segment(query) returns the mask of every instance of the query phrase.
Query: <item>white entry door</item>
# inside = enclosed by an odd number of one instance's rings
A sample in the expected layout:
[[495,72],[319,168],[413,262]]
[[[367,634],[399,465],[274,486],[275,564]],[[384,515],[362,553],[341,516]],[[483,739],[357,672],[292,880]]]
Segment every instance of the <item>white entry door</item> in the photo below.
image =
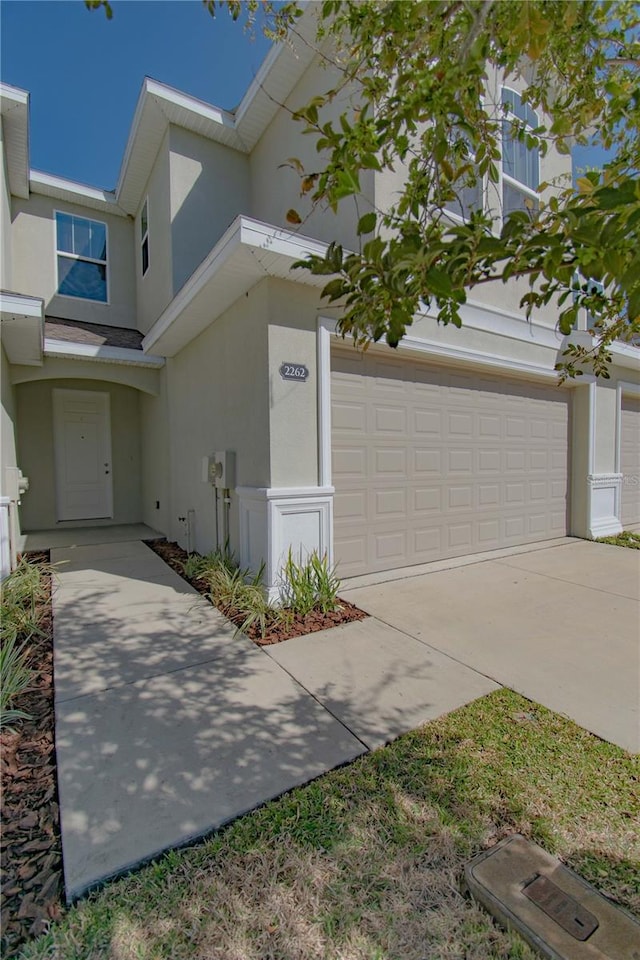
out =
[[102,392],[53,389],[53,411],[55,452],[57,517],[58,521],[111,518],[113,513],[110,419],[109,394]]

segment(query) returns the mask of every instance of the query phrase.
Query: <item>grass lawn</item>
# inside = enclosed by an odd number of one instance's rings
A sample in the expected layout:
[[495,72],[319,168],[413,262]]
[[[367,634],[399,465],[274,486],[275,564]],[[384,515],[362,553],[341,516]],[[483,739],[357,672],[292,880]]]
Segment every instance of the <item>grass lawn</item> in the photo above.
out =
[[607,537],[598,538],[597,542],[604,543],[636,549],[640,549],[640,534],[629,531],[622,531],[619,535]]
[[132,875],[112,883],[70,911],[64,920],[25,950],[24,957],[69,960],[170,960],[414,960],[438,958],[532,960],[536,956],[517,935],[504,932],[460,890],[464,861],[510,832],[520,831],[563,859],[605,893],[634,911],[640,910],[640,759],[594,737],[567,720],[508,691],[500,690],[240,819],[196,847],[171,854]]

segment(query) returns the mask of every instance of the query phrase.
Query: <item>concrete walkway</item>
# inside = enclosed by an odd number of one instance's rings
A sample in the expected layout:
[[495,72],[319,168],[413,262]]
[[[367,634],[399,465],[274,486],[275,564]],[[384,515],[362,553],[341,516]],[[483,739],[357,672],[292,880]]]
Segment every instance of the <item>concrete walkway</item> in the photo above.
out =
[[638,707],[640,696],[637,552],[579,541],[560,542],[553,547],[512,553],[427,574],[361,587],[350,583],[343,594],[373,615],[370,619],[261,649],[238,635],[225,619],[141,542],[111,543],[53,549],[52,562],[61,564],[54,598],[56,734],[65,879],[68,897],[77,897],[94,884],[214,828],[264,802],[504,684],[576,720],[586,728],[630,750],[639,750]]
[[474,563],[472,558],[453,569],[437,569],[432,573],[360,587],[353,580],[341,594],[389,626],[537,702],[566,715],[599,736],[632,752],[640,752],[640,551],[580,540],[565,540],[546,548],[519,549],[510,555],[504,550],[497,558]]
[[225,619],[140,541],[52,549],[52,562],[60,564],[54,597],[56,736],[65,881],[68,898],[75,898],[96,883],[219,826],[250,809],[355,757],[426,721],[496,688],[495,683],[393,628],[370,620],[262,650],[234,630]]

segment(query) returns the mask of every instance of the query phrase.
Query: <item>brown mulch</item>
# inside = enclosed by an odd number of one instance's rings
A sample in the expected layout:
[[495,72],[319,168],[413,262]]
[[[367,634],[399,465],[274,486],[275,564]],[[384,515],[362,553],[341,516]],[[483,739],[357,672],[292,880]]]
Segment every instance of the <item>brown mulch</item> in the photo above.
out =
[[[61,917],[63,912],[62,865],[54,737],[53,660],[53,637],[51,599],[51,577],[47,576],[49,596],[42,608],[41,629],[44,635],[30,640],[29,665],[35,672],[32,686],[22,694],[16,705],[32,716],[32,720],[17,722],[13,732],[0,731],[0,772],[2,780],[2,835],[0,840],[2,956],[7,958],[15,956],[25,941],[46,931],[50,922]],[[44,552],[27,554],[31,562],[49,562],[49,554]]]
[[[339,597],[340,609],[326,614],[319,611],[313,611],[305,616],[293,615],[284,622],[267,625],[265,636],[261,636],[260,628],[256,625],[250,626],[246,632],[248,637],[258,645],[270,645],[354,621],[366,619],[369,614]],[[168,542],[162,538],[144,542],[184,579],[211,602],[208,585],[204,579],[196,577],[192,578],[185,576],[183,565],[188,556],[187,552],[175,542]],[[238,627],[244,622],[245,615],[233,608],[224,609],[220,607],[221,612]]]

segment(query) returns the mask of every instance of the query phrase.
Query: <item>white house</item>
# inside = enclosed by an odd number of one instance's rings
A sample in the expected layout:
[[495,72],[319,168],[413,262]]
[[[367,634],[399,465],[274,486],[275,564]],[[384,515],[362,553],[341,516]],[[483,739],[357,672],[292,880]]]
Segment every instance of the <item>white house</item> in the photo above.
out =
[[[21,532],[82,525],[145,523],[189,548],[207,552],[227,538],[244,566],[265,563],[268,584],[275,586],[280,563],[289,546],[330,553],[342,578],[563,536],[599,537],[639,524],[640,374],[636,347],[614,346],[610,381],[581,380],[560,386],[553,368],[564,346],[551,307],[528,322],[518,306],[522,288],[499,284],[468,303],[462,330],[438,327],[432,317],[419,316],[398,351],[380,345],[362,354],[333,334],[336,312],[324,307],[318,291],[324,281],[290,265],[335,238],[349,248],[356,244],[356,211],[346,203],[338,215],[315,210],[298,233],[286,225],[286,210],[300,205],[298,176],[281,165],[288,156],[310,157],[314,148],[280,104],[297,108],[328,83],[309,46],[274,48],[233,115],[150,79],[142,87],[115,192],[102,191],[29,169],[29,96],[21,90],[2,85],[2,463],[3,527],[15,551]],[[396,187],[391,175],[369,172],[361,204],[383,205]],[[526,174],[504,168],[500,188],[510,204],[536,187]],[[546,180],[568,161],[554,154],[527,167]],[[30,485],[21,494],[20,470]]]

